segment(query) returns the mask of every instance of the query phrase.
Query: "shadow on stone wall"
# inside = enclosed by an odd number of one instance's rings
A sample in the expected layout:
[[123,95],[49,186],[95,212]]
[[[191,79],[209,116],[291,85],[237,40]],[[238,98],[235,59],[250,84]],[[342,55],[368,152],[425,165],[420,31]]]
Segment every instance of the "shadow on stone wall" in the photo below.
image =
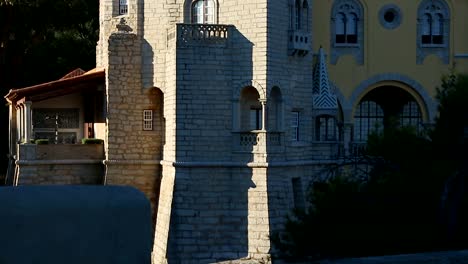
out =
[[[230,162],[232,137],[236,136],[227,127],[232,127],[232,90],[238,88],[234,86],[246,79],[251,81],[253,73],[252,54],[253,44],[232,26],[227,40],[208,38],[206,43],[190,43],[191,39],[185,39],[183,47],[177,46],[177,97],[199,100],[201,94],[206,103],[177,101],[178,114],[176,135],[177,149],[175,168],[175,178],[172,201],[167,256],[168,263],[209,263],[234,260],[248,257],[250,253],[249,228],[251,214],[249,204],[249,194],[258,186],[253,179],[253,172],[251,168],[238,168],[221,165],[213,166],[212,162],[221,160]],[[205,123],[197,123],[193,120],[207,120],[206,123],[220,125],[219,130]],[[194,131],[200,131],[200,135],[190,135]],[[184,114],[190,114],[194,118],[185,118]],[[244,157],[244,160],[252,161],[253,157]],[[242,154],[252,156],[251,152],[246,151]],[[161,190],[172,186],[161,186]],[[209,102],[219,107],[211,107]],[[213,144],[221,144],[214,148]],[[168,207],[160,204],[161,208]]]

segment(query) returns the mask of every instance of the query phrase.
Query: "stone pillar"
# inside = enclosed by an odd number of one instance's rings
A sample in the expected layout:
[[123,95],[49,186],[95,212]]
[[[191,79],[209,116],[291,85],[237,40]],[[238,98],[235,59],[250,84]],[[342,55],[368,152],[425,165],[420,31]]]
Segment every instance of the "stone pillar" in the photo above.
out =
[[16,113],[16,109],[11,102],[10,104],[9,102],[9,154],[11,155],[15,155],[16,151],[17,131],[16,122],[17,124]]
[[345,155],[348,156],[351,154],[350,152],[352,137],[351,139],[352,134],[353,124],[351,123],[344,123],[343,129],[343,133],[344,151]]
[[32,120],[31,107],[32,103],[31,101],[27,101],[24,105],[24,115],[25,119],[24,126],[24,135],[25,143],[30,143],[31,136],[32,132]]
[[23,141],[24,139],[24,112],[23,105],[19,105],[19,127],[18,125],[19,131],[19,141]]
[[262,131],[266,131],[266,99],[261,99],[259,100],[262,106],[262,125],[261,129]]

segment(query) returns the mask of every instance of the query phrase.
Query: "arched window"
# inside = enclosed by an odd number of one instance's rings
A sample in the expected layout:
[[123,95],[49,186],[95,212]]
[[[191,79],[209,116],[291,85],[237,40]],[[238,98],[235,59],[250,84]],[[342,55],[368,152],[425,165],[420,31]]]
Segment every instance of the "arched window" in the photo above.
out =
[[267,126],[270,131],[281,131],[283,128],[283,106],[281,90],[276,86],[272,88],[268,101],[269,102],[268,107],[268,126]]
[[191,12],[191,22],[197,24],[213,24],[215,19],[215,15],[214,13],[215,11],[214,4],[213,0],[197,0],[192,3]]
[[419,6],[418,11],[418,24],[417,49],[418,47],[417,56],[417,60],[418,64],[421,64],[426,56],[430,54],[435,54],[444,60],[445,64],[449,62],[449,47],[448,43],[449,41],[450,25],[449,21],[450,17],[450,10],[445,0],[423,0]]
[[369,135],[374,132],[379,132],[383,130],[384,124],[384,112],[381,106],[374,101],[362,101],[358,106],[355,113],[354,118],[354,140],[359,142],[366,141]]
[[351,13],[346,18],[346,32],[345,30],[346,36],[346,43],[357,43],[357,23],[358,19],[356,15],[357,14]]
[[336,118],[330,115],[321,115],[316,118],[316,140],[319,141],[334,141],[338,140],[338,129],[337,125]]
[[331,19],[331,57],[331,64],[335,64],[340,56],[347,54],[351,54],[356,57],[358,64],[363,64],[363,39],[364,35],[363,22],[363,9],[359,0],[335,0],[332,8]]
[[424,15],[421,22],[422,23],[421,27],[422,35],[422,43],[429,43],[431,42],[431,38],[432,18],[430,14],[424,14]]
[[301,29],[301,9],[300,0],[296,0],[295,3],[295,28],[296,30]]
[[309,20],[309,8],[307,0],[304,0],[302,4],[302,25],[303,23],[302,29],[309,31],[309,24],[308,26]]
[[240,120],[241,120],[240,127],[241,131],[262,130],[262,106],[259,100],[259,94],[254,87],[246,87],[241,91],[240,106],[241,113]]
[[415,129],[417,133],[422,131],[422,115],[418,105],[415,101],[410,101],[403,105],[403,106],[401,111],[399,115],[399,119],[400,127],[411,127]]
[[338,43],[345,43],[346,39],[345,34],[345,28],[346,24],[345,19],[346,21],[345,15],[342,13],[338,13],[335,19],[335,42]]

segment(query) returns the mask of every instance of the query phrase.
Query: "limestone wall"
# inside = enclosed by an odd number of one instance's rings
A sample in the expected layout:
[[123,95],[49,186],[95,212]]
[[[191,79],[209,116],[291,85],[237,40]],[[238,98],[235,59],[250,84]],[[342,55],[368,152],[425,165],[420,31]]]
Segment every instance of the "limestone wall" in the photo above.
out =
[[103,145],[45,145],[23,144],[18,146],[18,157],[16,162],[15,185],[59,184],[103,184],[103,168],[102,161],[104,157],[103,152]]
[[[105,184],[131,185],[144,192],[151,201],[154,211],[157,205],[156,198],[158,194],[161,171],[160,166],[164,133],[163,106],[163,96],[160,90],[154,89],[143,89],[141,82],[141,42],[137,34],[126,32],[113,33],[109,38],[108,65],[106,71],[106,88],[108,108],[107,115],[106,150],[106,169]],[[152,130],[145,130],[143,124],[143,110],[152,110],[153,115]]]

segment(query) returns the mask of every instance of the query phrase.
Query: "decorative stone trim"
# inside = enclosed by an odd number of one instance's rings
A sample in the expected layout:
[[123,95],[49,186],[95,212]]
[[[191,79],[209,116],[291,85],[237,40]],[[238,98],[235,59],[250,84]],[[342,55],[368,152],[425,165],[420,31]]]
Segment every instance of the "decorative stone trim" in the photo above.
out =
[[402,13],[400,9],[397,5],[391,4],[387,4],[380,9],[379,14],[379,20],[382,26],[387,29],[391,30],[396,28],[401,24],[402,20]]
[[[335,0],[333,5],[331,14],[330,31],[330,41],[331,45],[330,50],[330,63],[334,65],[338,62],[339,57],[350,54],[355,57],[356,63],[361,66],[364,62],[364,13],[362,5],[359,0]],[[357,43],[353,44],[345,43],[336,43],[336,17],[340,10],[343,6],[347,6],[353,9],[358,18],[357,23]]]
[[241,93],[242,90],[247,87],[252,87],[256,89],[259,94],[259,98],[262,99],[267,99],[266,94],[266,89],[258,82],[254,80],[247,80],[249,81],[245,81],[241,82],[234,86],[235,88],[233,91],[233,100],[239,100]]
[[[445,0],[423,0],[420,4],[418,8],[417,28],[417,32],[416,45],[417,46],[416,59],[417,64],[422,64],[427,56],[433,54],[437,56],[442,60],[444,64],[449,64],[450,59],[449,55],[450,39],[450,9],[448,5]],[[425,10],[432,5],[439,7],[438,13],[442,13],[444,20],[442,31],[443,35],[443,44],[422,44],[423,18],[424,14],[428,11]]]
[[[418,82],[406,76],[396,73],[385,73],[383,74],[376,75],[360,83],[354,90],[349,100],[350,104],[353,106],[357,105],[359,102],[357,101],[365,90],[371,86],[377,83],[385,81],[396,81],[404,84],[413,89],[422,99],[425,105],[429,122],[433,122],[437,114],[437,105],[434,100],[429,94],[425,88]],[[421,109],[422,111],[425,109]]]
[[159,165],[161,164],[161,160],[105,160],[101,162],[105,165]]
[[296,161],[274,162],[229,162],[221,161],[201,162],[193,161],[189,162],[179,161],[161,161],[161,164],[165,166],[169,166],[187,168],[257,168],[280,167],[289,167],[302,166],[323,165],[336,164],[341,161],[338,159],[320,159],[318,160],[300,160]]
[[47,165],[79,165],[96,164],[100,164],[104,161],[100,160],[76,160],[71,159],[67,160],[17,160],[15,165],[26,166]]

